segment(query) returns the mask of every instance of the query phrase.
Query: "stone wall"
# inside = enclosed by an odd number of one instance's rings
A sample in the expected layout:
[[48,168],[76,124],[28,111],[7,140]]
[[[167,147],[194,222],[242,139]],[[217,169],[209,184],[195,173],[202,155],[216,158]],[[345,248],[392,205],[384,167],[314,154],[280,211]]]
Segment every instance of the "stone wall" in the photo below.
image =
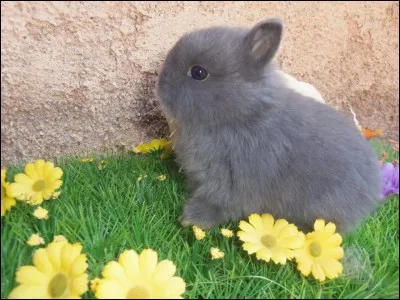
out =
[[398,139],[399,115],[399,2],[142,2],[7,2],[1,1],[1,162],[2,166],[39,158],[51,158],[55,156],[99,152],[115,148],[122,142],[130,146],[167,133],[166,123],[160,114],[154,94],[154,86],[161,63],[169,49],[184,32],[213,25],[251,26],[263,19],[276,16],[284,20],[286,27],[283,43],[278,58],[282,70],[316,86],[328,103],[348,113],[348,103],[352,106],[363,126],[383,129],[386,137]]

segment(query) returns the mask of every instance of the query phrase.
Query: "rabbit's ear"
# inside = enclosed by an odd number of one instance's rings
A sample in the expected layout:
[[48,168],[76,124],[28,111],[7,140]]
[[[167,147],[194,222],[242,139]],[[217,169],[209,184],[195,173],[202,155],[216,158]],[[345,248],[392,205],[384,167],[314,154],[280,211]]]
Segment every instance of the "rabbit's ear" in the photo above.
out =
[[254,74],[259,74],[275,55],[279,47],[283,30],[283,23],[280,19],[272,18],[261,22],[254,26],[246,36],[244,40],[245,57],[244,68],[249,72]]

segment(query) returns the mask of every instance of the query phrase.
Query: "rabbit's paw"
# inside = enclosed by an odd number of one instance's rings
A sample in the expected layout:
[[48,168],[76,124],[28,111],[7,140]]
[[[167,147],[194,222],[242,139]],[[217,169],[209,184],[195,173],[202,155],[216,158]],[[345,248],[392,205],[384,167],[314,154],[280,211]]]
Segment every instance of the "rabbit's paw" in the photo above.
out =
[[213,205],[201,200],[196,199],[191,199],[185,204],[183,213],[179,219],[180,224],[185,227],[186,226],[190,226],[195,225],[199,227],[204,229],[208,229],[217,225],[222,221],[219,212],[219,208]]

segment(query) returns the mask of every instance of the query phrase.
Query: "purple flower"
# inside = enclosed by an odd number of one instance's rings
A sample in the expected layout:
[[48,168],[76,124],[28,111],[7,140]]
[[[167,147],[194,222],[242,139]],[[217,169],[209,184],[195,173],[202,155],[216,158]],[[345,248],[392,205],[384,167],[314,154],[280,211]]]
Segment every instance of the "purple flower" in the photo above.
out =
[[381,167],[382,186],[381,195],[381,199],[382,199],[392,194],[399,194],[399,165],[395,165],[391,163],[384,163]]

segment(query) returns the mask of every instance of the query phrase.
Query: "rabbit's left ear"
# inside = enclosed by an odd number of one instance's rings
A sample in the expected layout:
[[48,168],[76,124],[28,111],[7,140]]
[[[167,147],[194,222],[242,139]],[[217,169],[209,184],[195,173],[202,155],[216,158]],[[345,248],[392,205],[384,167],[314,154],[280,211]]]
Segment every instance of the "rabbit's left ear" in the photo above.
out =
[[274,18],[272,19],[268,19],[255,25],[245,37],[244,42],[244,60],[244,68],[252,73],[259,73],[271,60],[275,55],[279,47],[283,31],[283,23],[280,19]]

